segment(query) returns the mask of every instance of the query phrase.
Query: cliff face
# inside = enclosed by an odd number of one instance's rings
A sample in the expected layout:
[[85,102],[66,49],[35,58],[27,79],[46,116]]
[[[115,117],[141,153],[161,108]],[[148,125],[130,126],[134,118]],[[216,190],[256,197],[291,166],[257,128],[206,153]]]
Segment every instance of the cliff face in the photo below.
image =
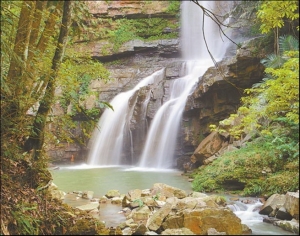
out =
[[[76,49],[88,52],[95,58],[102,62],[110,72],[113,79],[106,84],[96,79],[90,85],[91,89],[97,93],[100,100],[109,102],[118,93],[132,89],[140,80],[165,67],[165,75],[157,85],[147,86],[136,92],[129,102],[134,108],[132,117],[130,119],[130,129],[132,141],[127,138],[123,155],[126,164],[126,156],[133,155],[133,160],[137,161],[146,136],[145,122],[149,125],[158,109],[168,96],[170,80],[181,77],[181,68],[184,63],[180,57],[180,40],[178,36],[177,38],[146,41],[137,39],[124,43],[115,51],[110,41],[104,40],[93,41],[77,44]],[[244,88],[249,88],[253,84],[262,79],[263,69],[258,57],[251,54],[251,47],[245,44],[244,49],[237,52],[234,48],[227,54],[227,58],[220,63],[221,76],[216,68],[209,68],[199,81],[193,93],[188,97],[183,116],[175,153],[179,169],[188,159],[199,144],[210,132],[208,126],[226,118],[237,109]],[[169,1],[155,1],[151,2],[143,1],[89,1],[89,7],[94,16],[113,20],[122,18],[135,19],[143,19],[151,17],[168,20],[171,27],[180,20],[175,15],[167,12]],[[62,149],[60,153],[53,149],[50,154],[55,159],[60,160],[64,157],[69,160],[71,154],[77,159],[84,159],[86,155],[78,145],[74,144],[72,148]],[[95,97],[90,97],[84,102],[87,109],[95,107]],[[168,27],[161,29],[161,34],[178,32],[179,28]],[[145,99],[150,99],[146,110],[144,111],[141,106]],[[147,96],[152,90],[150,98]]]

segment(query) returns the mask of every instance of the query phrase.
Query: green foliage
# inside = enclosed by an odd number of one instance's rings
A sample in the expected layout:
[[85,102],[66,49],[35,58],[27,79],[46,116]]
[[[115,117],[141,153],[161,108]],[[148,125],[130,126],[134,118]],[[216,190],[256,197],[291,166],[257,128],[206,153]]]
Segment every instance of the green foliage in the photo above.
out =
[[144,205],[144,203],[142,199],[137,199],[132,202],[134,203],[138,203],[139,207],[143,207]]
[[267,33],[271,31],[276,28],[282,28],[284,25],[284,19],[286,19],[295,20],[299,18],[299,13],[296,12],[297,8],[298,10],[298,5],[297,1],[263,1],[257,13],[257,18],[260,20],[261,24],[260,29],[262,33]]
[[[163,39],[174,38],[178,37],[178,32],[166,33],[168,34],[163,33],[164,29],[168,27],[175,30],[178,26],[178,22],[167,20],[169,19],[155,18],[147,18],[145,19],[117,19],[113,24],[113,30],[108,31],[108,35],[107,36],[110,41],[113,45],[113,50],[114,52],[118,51],[121,46],[125,43],[129,41],[134,39],[149,40]],[[104,49],[104,53],[109,51],[106,49]]]
[[40,222],[39,220],[27,213],[27,211],[36,210],[37,207],[29,205],[28,207],[25,205],[20,205],[16,206],[17,210],[11,212],[16,221],[19,231],[26,235],[38,235],[39,233],[39,227],[38,227]]
[[60,98],[60,103],[67,113],[68,105],[73,104],[71,114],[72,116],[81,110],[80,104],[88,97],[93,94],[92,93],[89,88],[90,83],[92,80],[99,79],[103,80],[105,82],[109,80],[109,73],[103,65],[97,61],[92,60],[86,55],[79,54],[73,51],[69,51],[64,61],[61,66],[58,76],[58,85],[62,90],[62,95]]
[[[237,193],[247,196],[269,196],[275,193],[286,193],[286,191],[295,191],[299,183],[299,177],[297,173],[299,172],[299,155],[294,158],[286,158],[282,156],[286,151],[279,147],[277,149],[275,143],[273,141],[275,137],[261,137],[251,142],[247,143],[247,145],[235,151],[225,153],[213,162],[206,166],[202,166],[192,174],[194,180],[192,183],[192,187],[194,191],[206,192],[214,192],[227,190],[224,184],[226,181],[235,180],[245,184],[245,187],[238,192]],[[291,142],[290,148],[298,149],[299,153],[299,147],[294,139],[297,138],[298,134],[296,136],[284,141],[288,143]],[[286,131],[290,129],[287,126]]]
[[169,5],[166,11],[166,12],[170,13],[175,14],[178,16],[179,16],[180,8],[180,1],[169,1]]
[[[272,128],[271,124],[277,120],[286,120],[286,124],[292,123],[297,126],[299,122],[299,51],[292,50],[294,51],[286,51],[281,55],[270,55],[261,62],[265,65],[270,67],[265,68],[266,76],[260,83],[254,84],[252,88],[244,90],[248,96],[242,97],[242,105],[238,110],[237,114],[232,114],[229,118],[219,122],[221,127],[212,126],[209,128],[223,132],[222,127],[226,126],[235,125],[226,129],[230,134],[237,139],[248,133],[263,135],[272,135]],[[293,37],[285,36],[280,38],[280,45],[286,49],[293,49],[298,46],[298,42]],[[241,122],[235,122],[238,118]]]

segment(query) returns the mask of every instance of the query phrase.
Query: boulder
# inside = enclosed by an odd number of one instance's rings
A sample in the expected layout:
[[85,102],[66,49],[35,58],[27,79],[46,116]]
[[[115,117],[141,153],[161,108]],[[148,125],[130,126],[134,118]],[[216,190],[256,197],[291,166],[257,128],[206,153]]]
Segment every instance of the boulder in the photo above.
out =
[[279,227],[287,231],[292,232],[298,234],[299,234],[299,222],[295,220],[289,221],[283,220],[279,220],[281,221],[276,221],[273,223],[274,225]]
[[283,206],[292,217],[298,220],[299,220],[299,191],[295,192],[287,192],[285,196],[285,201]]
[[280,207],[276,213],[276,218],[283,220],[291,220],[293,217],[288,213],[284,207]]
[[133,189],[135,190],[130,190],[127,194],[126,196],[129,201],[134,201],[141,198],[142,190],[138,189]]
[[216,153],[221,149],[223,145],[224,139],[218,132],[214,131],[204,139],[199,145],[196,149],[193,155],[198,163],[203,164],[206,159],[212,156]]
[[107,198],[120,197],[121,194],[120,194],[119,190],[109,190],[105,195]]
[[274,194],[270,196],[261,208],[259,212],[259,214],[265,215],[269,215],[273,212],[278,210],[281,206],[282,207],[285,202],[285,195],[281,194]]
[[252,231],[246,224],[242,224],[242,233],[243,231],[242,235],[252,235]]
[[209,228],[215,228],[219,232],[225,232],[229,235],[242,235],[242,226],[241,221],[231,210],[224,208],[204,208],[200,209],[193,210],[187,209],[183,211],[184,219],[184,226],[192,231],[196,234],[203,235],[207,234]]
[[84,211],[89,212],[97,209],[98,211],[99,206],[100,206],[98,202],[94,202],[80,206],[77,206],[76,208]]
[[166,203],[166,204],[152,215],[148,220],[146,225],[149,230],[155,231],[159,229],[162,223],[165,218],[170,212],[172,209],[172,205],[170,203]]
[[160,194],[158,195],[163,196],[164,196],[167,198],[172,197],[176,197],[179,199],[187,197],[187,193],[185,191],[178,188],[173,187],[166,184],[160,183],[155,183],[152,188],[152,192],[151,190],[152,195]]
[[179,213],[170,214],[167,216],[162,224],[162,228],[165,230],[170,229],[176,229],[183,228],[184,222],[183,213],[181,212],[177,212]]
[[178,211],[186,209],[193,209],[197,206],[198,202],[195,198],[191,197],[185,197],[187,198],[179,199],[176,205],[176,208]]
[[143,235],[149,230],[147,228],[144,224],[140,224],[136,229],[136,231],[131,235]]
[[134,222],[138,223],[143,222],[141,223],[146,223],[148,219],[150,214],[152,213],[148,206],[144,206],[142,207],[136,208],[132,210],[131,214],[132,218],[134,221]]
[[122,204],[122,198],[120,197],[114,197],[111,199],[111,203],[114,204]]

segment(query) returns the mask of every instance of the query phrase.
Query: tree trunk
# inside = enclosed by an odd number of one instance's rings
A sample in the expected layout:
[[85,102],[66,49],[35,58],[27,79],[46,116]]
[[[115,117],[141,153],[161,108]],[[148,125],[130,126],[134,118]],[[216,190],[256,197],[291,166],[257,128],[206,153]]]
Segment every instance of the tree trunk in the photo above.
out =
[[[46,85],[43,81],[42,77],[45,77],[44,74],[38,73],[41,71],[37,71],[35,65],[40,60],[45,57],[45,52],[49,44],[51,38],[57,34],[55,29],[56,23],[62,9],[63,2],[55,2],[55,9],[51,11],[48,17],[43,31],[39,39],[36,31],[33,31],[31,36],[30,47],[31,48],[28,60],[28,75],[26,89],[24,89],[24,93],[31,97],[32,101],[37,101],[41,95],[41,91],[44,91]],[[38,12],[42,11],[46,2],[42,2],[44,3],[40,3],[40,8],[36,14],[36,21],[41,20],[40,16]],[[35,104],[32,103],[27,103],[26,111]],[[37,27],[40,25],[37,22],[32,28],[39,30]],[[54,1],[49,3],[53,6]]]
[[60,32],[56,49],[55,54],[52,61],[52,70],[48,78],[47,84],[44,95],[42,99],[33,124],[33,129],[31,135],[25,143],[24,150],[26,151],[33,150],[33,156],[35,160],[39,158],[42,148],[44,141],[44,129],[46,125],[46,120],[52,104],[53,104],[55,87],[55,82],[60,65],[62,61],[66,45],[67,45],[67,41],[69,29],[71,22],[71,13],[72,1],[64,1],[62,23],[60,28]]
[[17,30],[15,39],[14,48],[14,55],[11,59],[7,77],[7,82],[11,90],[11,96],[5,98],[8,104],[7,108],[3,111],[3,115],[7,117],[14,117],[18,116],[18,113],[22,112],[20,103],[25,103],[20,95],[22,90],[25,85],[22,81],[22,77],[25,72],[28,53],[28,48],[32,26],[34,10],[35,10],[36,2],[34,1],[23,1]]

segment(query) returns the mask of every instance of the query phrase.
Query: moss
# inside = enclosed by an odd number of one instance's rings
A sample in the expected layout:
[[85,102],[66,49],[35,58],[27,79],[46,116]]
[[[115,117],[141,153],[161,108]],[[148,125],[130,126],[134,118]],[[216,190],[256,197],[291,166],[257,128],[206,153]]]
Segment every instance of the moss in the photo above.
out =
[[288,191],[293,191],[297,190],[299,183],[299,169],[298,160],[289,161],[280,158],[278,152],[271,146],[258,140],[257,142],[248,143],[246,147],[230,152],[228,152],[221,156],[212,163],[206,166],[201,166],[190,175],[194,178],[192,185],[193,190],[203,192],[209,192],[225,190],[229,192],[232,188],[229,183],[238,185],[242,189],[235,189],[235,191],[245,196],[269,196],[275,193],[284,193]]

